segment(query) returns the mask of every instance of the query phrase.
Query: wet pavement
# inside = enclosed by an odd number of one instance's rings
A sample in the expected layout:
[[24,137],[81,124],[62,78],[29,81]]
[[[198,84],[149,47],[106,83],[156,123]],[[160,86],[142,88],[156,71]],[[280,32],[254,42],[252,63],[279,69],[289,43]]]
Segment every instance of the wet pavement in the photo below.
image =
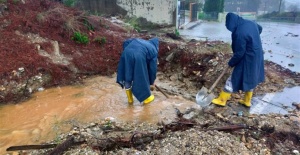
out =
[[[291,71],[300,73],[300,24],[288,23],[264,22],[257,22],[263,27],[263,31],[261,37],[265,54],[265,59],[273,62],[291,70]],[[231,43],[231,33],[226,28],[224,22],[216,22],[198,21],[190,22],[185,25],[184,28],[179,30],[181,36],[188,39],[205,40],[211,41],[220,40],[226,42]]]
[[284,115],[290,113],[288,112],[294,110],[297,108],[291,104],[295,103],[299,104],[300,102],[299,91],[300,93],[300,88],[299,86],[297,87],[289,88],[285,88],[282,92],[270,93],[266,94],[262,96],[253,97],[252,101],[252,105],[250,109],[249,113],[254,114],[263,114],[276,113]]

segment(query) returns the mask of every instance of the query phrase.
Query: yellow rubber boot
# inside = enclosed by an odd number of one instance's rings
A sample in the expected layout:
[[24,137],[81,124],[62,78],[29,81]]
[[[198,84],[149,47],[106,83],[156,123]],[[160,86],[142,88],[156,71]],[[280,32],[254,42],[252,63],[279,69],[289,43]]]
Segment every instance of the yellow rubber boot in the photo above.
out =
[[253,92],[249,91],[245,93],[244,100],[240,100],[239,103],[245,105],[246,107],[250,107],[251,105],[251,101],[253,94]]
[[126,90],[127,97],[128,99],[128,103],[131,104],[133,103],[133,97],[132,93],[131,88],[127,89]]
[[221,106],[225,106],[228,99],[229,101],[231,94],[224,91],[221,91],[221,92],[218,98],[213,99],[212,102],[214,104]]
[[154,95],[150,95],[150,96],[142,102],[145,104],[147,104],[151,102],[155,99]]

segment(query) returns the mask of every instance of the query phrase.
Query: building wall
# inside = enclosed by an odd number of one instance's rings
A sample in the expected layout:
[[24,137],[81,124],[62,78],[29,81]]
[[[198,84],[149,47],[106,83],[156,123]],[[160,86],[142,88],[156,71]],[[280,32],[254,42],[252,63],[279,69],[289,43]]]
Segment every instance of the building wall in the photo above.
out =
[[175,24],[176,7],[177,1],[178,0],[80,0],[78,7],[82,9],[90,11],[92,13],[96,13],[100,15],[104,14],[113,15],[121,14],[123,15],[127,15],[131,17],[133,16],[146,18],[148,21],[159,24]]
[[149,21],[160,24],[174,24],[174,18],[173,18],[175,14],[177,1],[175,0],[117,0],[117,3],[119,6],[127,11],[127,15],[131,16],[142,17],[146,18]]
[[119,15],[117,14],[126,15],[127,13],[127,11],[123,9],[116,4],[117,2],[117,0],[79,0],[77,4],[77,7],[84,10],[88,11],[93,14],[100,15],[104,15],[102,14],[109,15]]
[[254,6],[251,6],[252,1],[246,0],[225,0],[224,3],[224,11],[227,12],[257,12],[255,11],[259,8],[255,8]]

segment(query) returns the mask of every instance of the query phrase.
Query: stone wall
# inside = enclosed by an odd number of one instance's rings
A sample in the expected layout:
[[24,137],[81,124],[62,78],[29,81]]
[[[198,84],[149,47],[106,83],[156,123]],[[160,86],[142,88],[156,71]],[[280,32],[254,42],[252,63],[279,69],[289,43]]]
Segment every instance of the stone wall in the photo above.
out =
[[126,15],[127,13],[127,11],[121,8],[121,7],[116,4],[117,2],[117,0],[79,0],[77,4],[77,7],[84,10],[88,11],[93,14],[98,15],[119,15],[117,14]]
[[143,17],[150,21],[154,23],[163,24],[174,24],[174,16],[176,13],[176,7],[177,1],[175,0],[117,0],[117,4],[128,12],[127,15],[132,16]]
[[131,16],[142,17],[146,18],[148,21],[159,24],[175,24],[176,5],[177,1],[175,0],[80,0],[78,4],[78,7],[82,9],[87,10],[94,14],[103,15],[103,14],[114,15],[120,14],[125,15]]

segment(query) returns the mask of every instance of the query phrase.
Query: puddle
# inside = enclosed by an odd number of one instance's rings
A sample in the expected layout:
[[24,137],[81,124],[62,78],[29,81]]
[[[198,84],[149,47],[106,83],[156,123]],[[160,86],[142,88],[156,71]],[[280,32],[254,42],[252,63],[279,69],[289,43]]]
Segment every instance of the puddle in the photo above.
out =
[[299,91],[300,93],[300,87],[298,86],[296,87],[290,88],[286,88],[281,92],[273,93],[269,93],[263,96],[255,97],[253,97],[252,101],[252,105],[250,109],[250,113],[255,114],[263,114],[276,113],[284,115],[289,113],[289,111],[294,110],[296,107],[291,104],[294,102],[299,104],[300,102]]
[[[148,105],[143,106],[135,99],[134,105],[128,105],[125,90],[122,90],[119,85],[115,83],[115,78],[100,77],[97,77],[86,80],[85,86],[70,86],[48,89],[42,92],[36,92],[30,100],[16,105],[4,105],[0,107],[0,127],[0,154],[4,154],[6,153],[5,149],[11,146],[18,145],[24,145],[39,144],[46,141],[52,140],[61,133],[69,131],[73,125],[82,124],[87,124],[105,119],[107,117],[113,117],[116,121],[137,122],[143,122],[156,123],[161,121],[171,120],[177,117],[176,116],[175,107],[183,111],[187,108],[196,105],[194,102],[186,100],[180,97],[170,97],[168,100],[160,91],[152,91],[155,96],[155,101]],[[156,80],[156,84],[159,86],[160,82]]]

